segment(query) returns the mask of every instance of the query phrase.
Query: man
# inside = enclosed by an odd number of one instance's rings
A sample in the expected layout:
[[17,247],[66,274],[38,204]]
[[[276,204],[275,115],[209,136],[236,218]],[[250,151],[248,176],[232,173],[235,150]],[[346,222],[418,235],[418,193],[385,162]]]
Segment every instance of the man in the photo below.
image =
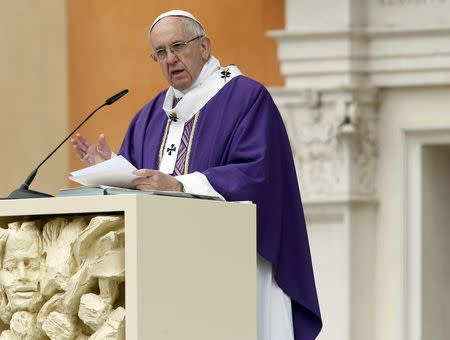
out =
[[[160,15],[149,28],[149,38],[154,50],[152,57],[159,65],[170,86],[168,90],[162,92],[141,109],[131,122],[119,153],[140,169],[135,173],[141,177],[133,182],[136,188],[142,190],[172,190],[219,196],[229,201],[250,200],[257,204],[258,290],[258,340],[301,340],[314,339],[322,328],[313,275],[308,242],[296,175],[289,143],[281,117],[267,90],[260,84],[242,75],[236,66],[220,67],[219,61],[210,54],[211,43],[199,21],[188,12],[175,10]],[[71,142],[80,158],[90,165],[110,158],[112,154],[104,135],[100,135],[98,147],[79,135]]]
[[43,247],[41,235],[34,222],[16,222],[8,224],[8,229],[0,229],[0,254],[2,254],[0,276],[0,285],[3,292],[0,305],[0,316],[3,322],[11,325],[11,330],[3,331],[1,337],[3,339],[9,339],[20,338],[13,334],[18,333],[18,326],[22,322],[34,327],[24,329],[23,339],[38,339],[39,331],[36,326],[36,315],[44,301],[40,288],[41,266],[43,262]]

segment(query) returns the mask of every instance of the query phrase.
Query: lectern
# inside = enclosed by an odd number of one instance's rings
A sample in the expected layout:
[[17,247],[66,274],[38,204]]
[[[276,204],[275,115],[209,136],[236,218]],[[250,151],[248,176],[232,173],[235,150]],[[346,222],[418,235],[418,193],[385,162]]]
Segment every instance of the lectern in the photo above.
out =
[[7,224],[25,217],[33,218],[55,216],[89,216],[111,214],[124,216],[125,254],[125,281],[126,339],[133,340],[256,340],[256,208],[252,203],[226,202],[147,195],[126,195],[49,198],[0,201],[0,227],[7,228]]

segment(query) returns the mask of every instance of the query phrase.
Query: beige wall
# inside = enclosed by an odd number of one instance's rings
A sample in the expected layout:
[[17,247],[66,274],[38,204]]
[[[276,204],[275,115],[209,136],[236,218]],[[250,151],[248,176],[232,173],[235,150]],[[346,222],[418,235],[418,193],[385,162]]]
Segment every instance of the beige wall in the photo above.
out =
[[[66,30],[65,1],[0,0],[0,96],[1,100],[0,129],[0,139],[2,147],[0,174],[0,197],[7,195],[10,191],[22,183],[29,173],[61,139],[66,134],[67,122],[67,103]],[[53,193],[60,187],[66,185],[68,156],[67,150],[61,149],[41,170],[32,186],[36,190]]]
[[402,147],[402,129],[413,128],[442,127],[450,127],[450,104],[449,87],[431,87],[429,88],[413,88],[393,89],[381,91],[379,112],[380,116],[379,137],[379,160],[378,183],[379,211],[376,244],[377,249],[376,278],[377,339],[390,340],[398,340],[402,325],[401,315],[402,289],[403,282],[401,282],[403,242],[401,229],[403,221],[404,201],[404,167],[403,163],[404,155]]

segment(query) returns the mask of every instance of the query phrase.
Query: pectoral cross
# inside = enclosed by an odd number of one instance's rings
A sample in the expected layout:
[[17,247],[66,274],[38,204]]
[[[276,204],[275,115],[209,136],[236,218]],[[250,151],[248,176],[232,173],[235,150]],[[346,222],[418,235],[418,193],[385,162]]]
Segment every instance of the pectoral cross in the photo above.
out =
[[169,119],[172,121],[177,122],[178,120],[177,114],[176,113],[172,113],[169,115]]
[[231,74],[228,69],[227,67],[223,68],[222,69],[222,70],[220,74],[221,74],[221,78],[225,79],[224,80],[225,83],[226,81],[226,79],[231,76]]
[[174,143],[173,145],[172,143],[170,148],[167,148],[167,152],[169,155],[169,157],[172,153],[173,152],[177,151],[176,150]]

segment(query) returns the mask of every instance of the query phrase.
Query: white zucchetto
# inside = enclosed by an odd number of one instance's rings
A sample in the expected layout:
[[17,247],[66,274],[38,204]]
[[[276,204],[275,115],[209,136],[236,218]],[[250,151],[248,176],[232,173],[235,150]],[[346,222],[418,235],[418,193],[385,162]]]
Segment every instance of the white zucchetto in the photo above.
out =
[[182,10],[173,10],[163,13],[156,18],[152,24],[148,32],[148,36],[150,36],[150,33],[157,22],[166,17],[173,16],[177,16],[190,18],[196,22],[203,28],[202,24],[190,13],[186,11]]

